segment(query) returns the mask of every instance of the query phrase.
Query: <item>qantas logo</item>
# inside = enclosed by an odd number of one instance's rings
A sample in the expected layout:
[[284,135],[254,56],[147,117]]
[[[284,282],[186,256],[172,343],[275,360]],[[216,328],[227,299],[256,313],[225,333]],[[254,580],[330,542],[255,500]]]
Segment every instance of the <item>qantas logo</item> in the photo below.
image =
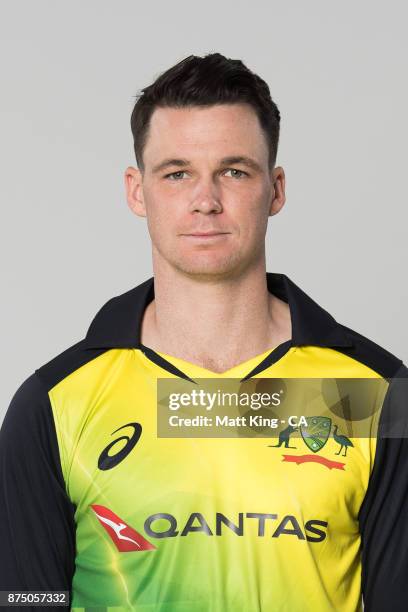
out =
[[127,524],[118,516],[106,507],[101,505],[93,504],[91,507],[101,523],[113,541],[120,552],[125,552],[156,549],[156,547],[149,542],[139,533]]
[[[133,427],[133,434],[129,437],[128,435],[124,435],[112,441],[101,453],[98,460],[98,468],[101,470],[109,470],[116,466],[128,456],[140,438],[142,431],[142,427],[139,423],[131,422],[120,427],[113,432],[112,435],[126,427]],[[123,448],[117,453],[113,455],[109,455],[109,450],[122,440],[127,440],[127,442]]]
[[[326,539],[327,534],[325,530],[329,522],[317,519],[307,520],[303,527],[294,515],[286,515],[279,518],[277,514],[246,512],[248,513],[238,512],[236,523],[222,513],[216,511],[215,520],[215,533],[201,512],[192,512],[185,523],[180,526],[175,516],[168,513],[157,513],[147,517],[144,524],[144,530],[149,537],[157,539],[170,538],[178,536],[186,536],[191,533],[199,532],[209,536],[222,536],[225,529],[232,531],[238,536],[244,536],[246,519],[255,520],[257,524],[257,537],[269,537],[266,533],[267,527],[272,527],[271,537],[276,538],[283,535],[294,536],[299,540],[304,540],[314,543],[321,542]],[[156,550],[157,548],[118,516],[105,506],[93,504],[91,508],[104,528],[111,538],[120,552],[151,550]],[[163,521],[166,525],[163,530]]]

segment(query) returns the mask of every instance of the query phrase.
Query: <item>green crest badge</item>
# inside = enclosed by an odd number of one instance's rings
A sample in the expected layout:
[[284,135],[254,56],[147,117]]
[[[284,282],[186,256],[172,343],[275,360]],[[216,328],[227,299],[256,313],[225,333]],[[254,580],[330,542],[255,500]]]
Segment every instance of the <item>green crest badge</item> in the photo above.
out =
[[300,432],[305,443],[311,451],[316,452],[320,451],[326,443],[330,435],[332,422],[329,417],[319,416],[312,416],[310,417],[306,417],[307,425],[300,425]]

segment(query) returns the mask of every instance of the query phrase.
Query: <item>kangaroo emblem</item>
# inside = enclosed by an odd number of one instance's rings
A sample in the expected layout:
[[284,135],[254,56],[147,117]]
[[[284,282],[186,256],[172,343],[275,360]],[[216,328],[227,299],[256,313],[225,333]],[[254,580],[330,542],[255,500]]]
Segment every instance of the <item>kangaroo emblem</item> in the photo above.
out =
[[287,448],[298,448],[294,446],[290,446],[289,441],[290,443],[290,436],[294,431],[298,430],[298,426],[294,427],[295,426],[288,425],[286,428],[279,432],[279,443],[276,445],[267,445],[270,447],[280,447],[283,445]]

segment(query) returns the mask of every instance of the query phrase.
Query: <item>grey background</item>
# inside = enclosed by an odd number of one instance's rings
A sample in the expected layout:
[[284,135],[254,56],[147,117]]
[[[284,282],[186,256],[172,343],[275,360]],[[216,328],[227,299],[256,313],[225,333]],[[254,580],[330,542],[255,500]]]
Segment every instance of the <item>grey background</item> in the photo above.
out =
[[143,2],[95,0],[79,1],[11,0],[0,3],[1,121],[1,273],[2,281],[0,422],[15,390],[32,371],[83,337],[93,316],[106,300],[135,286],[152,274],[150,243],[145,221],[129,212],[125,198],[123,172],[128,165],[135,165],[129,120],[136,93],[166,69],[187,55],[218,51],[232,58],[239,58],[266,80],[283,117],[277,163],[286,169],[287,201],[283,210],[270,220],[267,238],[267,270],[285,273],[341,322],[363,333],[406,361],[408,352],[406,316],[408,301],[406,276],[407,248],[406,240],[407,200],[405,186],[407,154],[406,7],[403,2],[282,2]]

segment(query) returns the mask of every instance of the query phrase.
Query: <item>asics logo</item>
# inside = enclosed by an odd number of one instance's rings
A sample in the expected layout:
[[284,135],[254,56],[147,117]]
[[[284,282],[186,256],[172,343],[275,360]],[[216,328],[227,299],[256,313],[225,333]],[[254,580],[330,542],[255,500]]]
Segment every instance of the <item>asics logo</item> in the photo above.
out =
[[[133,427],[133,434],[130,436],[124,435],[112,441],[101,453],[98,460],[98,468],[101,470],[109,470],[116,466],[127,457],[127,456],[132,450],[140,438],[142,431],[142,426],[138,423],[132,422],[122,426],[113,432],[112,435],[126,427]],[[110,456],[109,452],[120,440],[127,440],[127,442],[123,448],[118,452]]]

